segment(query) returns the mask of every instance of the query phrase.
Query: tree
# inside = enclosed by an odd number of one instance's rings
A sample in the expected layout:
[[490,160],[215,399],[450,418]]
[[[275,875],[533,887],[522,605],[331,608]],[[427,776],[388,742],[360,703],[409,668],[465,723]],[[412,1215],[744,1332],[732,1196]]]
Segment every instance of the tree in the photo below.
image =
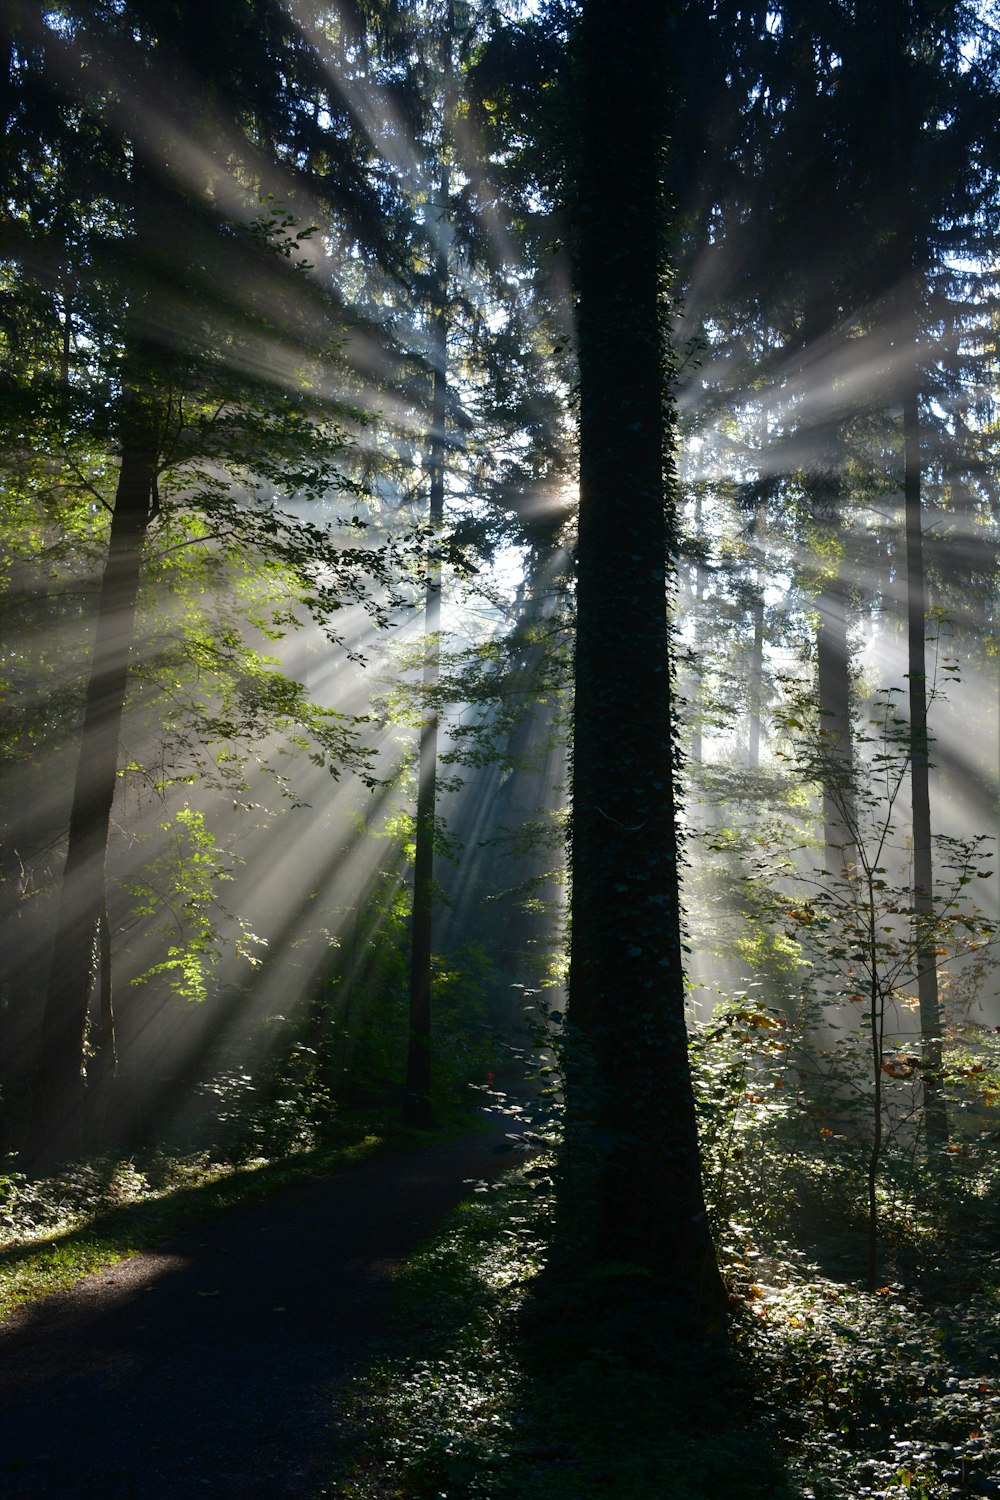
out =
[[667,392],[664,159],[667,99],[667,32],[672,8],[647,0],[623,10],[611,0],[587,0],[577,36],[579,162],[573,210],[580,383],[580,481],[572,799],[572,927],[569,993],[568,1146],[591,1158],[592,1225],[585,1230],[585,1255],[651,1276],[667,1292],[671,1314],[703,1325],[720,1311],[721,1289],[703,1198],[696,1124],[688,1063],[679,903],[670,650],[667,631],[667,551],[670,539],[672,422]]
[[911,795],[913,842],[913,898],[920,1027],[922,1040],[926,1140],[931,1149],[948,1144],[948,1117],[942,1087],[941,1021],[934,927],[933,855],[930,806],[926,622],[927,602],[925,586],[921,486],[922,475],[918,306],[924,249],[915,215],[914,149],[917,123],[912,50],[916,40],[912,8],[883,5],[874,17],[884,28],[889,98],[888,120],[892,129],[889,281],[898,368],[898,393],[901,405]]
[[[424,608],[425,655],[422,681],[427,705],[419,736],[411,940],[409,1028],[404,1118],[408,1124],[426,1127],[431,1123],[431,985],[438,744],[438,710],[433,700],[437,686],[441,599],[441,572],[436,567],[428,577]],[[454,105],[454,33],[458,26],[457,7],[450,1],[441,31],[441,133],[436,201],[430,202],[433,268],[430,300],[432,393],[428,440],[429,470],[429,525],[437,533],[443,525],[447,444],[450,202],[451,196],[450,135]]]
[[[110,308],[93,307],[82,329],[88,343],[108,360],[88,372],[89,385],[107,383],[96,410],[113,412],[108,427],[119,465],[85,706],[28,1150],[36,1164],[73,1151],[79,1142],[82,1066],[95,947],[104,897],[104,871],[138,598],[148,541],[160,516],[195,510],[223,552],[262,551],[287,562],[318,620],[364,593],[360,574],[386,578],[376,550],[333,546],[330,530],[283,513],[275,503],[276,485],[312,499],[335,490],[346,437],[331,421],[332,405],[313,392],[305,367],[329,343],[334,307],[329,295],[306,289],[301,242],[309,231],[291,232],[292,218],[273,215],[248,224],[257,197],[226,158],[252,113],[258,140],[281,129],[276,53],[253,49],[257,39],[242,27],[229,74],[213,63],[187,136],[178,116],[186,65],[197,72],[206,59],[197,51],[182,56],[183,36],[173,36],[169,16],[152,16],[138,2],[125,17],[87,8],[32,24],[51,124],[50,157],[72,182],[72,123],[81,116],[103,149],[105,222],[84,222],[71,194],[60,205],[84,246],[78,276],[118,275],[123,290]],[[293,393],[254,373],[275,329],[298,340],[301,388]],[[130,78],[145,75],[164,112],[143,112],[135,79],[123,86],[126,102],[119,116],[109,100],[110,80]],[[201,151],[206,178],[189,181],[175,169],[190,144]],[[238,269],[247,273],[243,298],[232,298],[224,272],[239,284]],[[243,137],[243,172],[259,164],[255,147]],[[14,242],[26,273],[38,244]],[[107,986],[108,944],[102,941],[101,979]],[[20,187],[30,196],[35,182],[27,171]]]
[[[841,805],[856,771],[851,739],[850,611],[868,590],[873,605],[892,598],[898,578],[905,577],[913,753],[914,920],[929,929],[933,903],[925,692],[925,616],[933,595],[933,567],[947,575],[946,544],[928,550],[923,537],[935,478],[942,495],[969,481],[968,447],[954,413],[967,405],[971,365],[982,358],[982,344],[969,334],[981,326],[990,277],[990,229],[995,223],[995,81],[978,40],[990,25],[980,9],[959,3],[818,5],[812,0],[788,0],[759,17],[750,45],[728,47],[741,121],[728,174],[706,191],[718,209],[698,293],[713,292],[713,321],[728,331],[728,353],[736,369],[728,388],[729,405],[741,400],[739,386],[769,380],[780,438],[768,456],[790,515],[803,514],[818,620],[815,647],[816,676],[826,735],[835,751],[823,771],[827,865],[832,877],[855,858]],[[929,1136],[943,1144],[948,1130],[939,1093],[941,1030],[932,951],[925,944],[920,965]],[[880,530],[878,551],[872,545],[874,511],[898,493],[904,525]],[[993,549],[966,547],[963,572],[981,572]],[[763,331],[764,359],[746,359],[749,328]]]

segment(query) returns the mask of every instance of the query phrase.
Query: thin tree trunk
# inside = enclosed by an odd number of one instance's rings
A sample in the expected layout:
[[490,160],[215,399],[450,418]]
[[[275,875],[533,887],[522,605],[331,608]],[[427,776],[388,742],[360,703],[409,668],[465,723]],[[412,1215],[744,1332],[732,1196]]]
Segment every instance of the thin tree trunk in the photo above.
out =
[[[412,912],[408,1050],[403,1118],[411,1126],[426,1127],[432,1123],[431,986],[434,892],[434,850],[436,811],[436,777],[439,719],[436,697],[439,676],[440,568],[433,564],[428,574],[424,619],[425,650],[423,671],[424,715],[420,731]],[[443,142],[433,300],[433,379],[429,463],[430,479],[429,520],[432,531],[441,527],[444,508],[445,430],[447,401],[448,249],[446,222],[450,199],[450,177],[446,138]],[[445,131],[451,106],[452,50],[450,14],[444,41],[444,95]]]
[[102,895],[96,951],[99,986],[98,991],[98,1019],[91,1032],[93,1059],[88,1069],[87,1108],[84,1124],[85,1143],[91,1139],[98,1147],[106,1140],[109,1116],[112,1108],[114,1082],[118,1073],[118,1062],[113,989],[112,938],[106,892]]
[[73,325],[72,281],[68,268],[64,273],[62,288],[62,319],[60,339],[60,386],[63,400],[68,411],[69,405]]
[[853,786],[853,743],[851,730],[847,592],[842,566],[838,564],[837,575],[825,579],[817,601],[819,618],[817,633],[817,689],[821,731],[827,751],[828,766],[823,783],[824,835],[827,869],[831,875],[839,875],[845,866],[857,863],[857,824]]
[[6,204],[9,190],[14,147],[10,142],[9,132],[14,113],[15,88],[13,71],[17,5],[14,0],[0,0],[0,202]]
[[947,1108],[942,1088],[942,1038],[934,932],[933,863],[929,791],[929,754],[926,661],[926,595],[922,536],[920,378],[918,347],[918,238],[913,199],[913,165],[910,147],[915,135],[912,104],[909,95],[907,13],[891,0],[882,0],[885,35],[891,49],[888,77],[893,130],[890,160],[894,176],[896,221],[891,268],[895,278],[894,305],[900,378],[903,432],[903,473],[907,590],[908,676],[913,850],[913,895],[926,1140],[932,1154],[949,1140]]
[[920,419],[916,392],[906,393],[903,408],[904,450],[904,489],[907,583],[908,656],[913,846],[913,898],[917,940],[916,957],[919,1008],[923,1058],[922,1072],[927,1144],[933,1150],[948,1142],[947,1109],[942,1089],[942,1040],[934,930],[933,863],[929,791],[929,757],[926,678],[926,612],[921,515]]
[[648,1275],[659,1288],[661,1309],[680,1324],[702,1328],[720,1318],[722,1294],[703,1196],[685,1024],[675,819],[671,665],[668,645],[664,468],[667,456],[665,314],[662,298],[662,154],[665,130],[666,34],[670,7],[659,0],[640,0],[624,9],[613,0],[588,0],[583,9],[579,52],[581,161],[576,220],[580,405],[580,485],[573,757],[572,924],[567,1085],[568,1140],[590,1210],[580,1215],[578,1193],[564,1195],[563,1227],[582,1239],[583,1262],[600,1260]]
[[764,596],[761,572],[759,568],[753,603],[753,636],[751,648],[748,753],[748,764],[751,769],[759,769],[760,759],[761,725],[763,697],[764,623]]
[[[842,436],[834,419],[819,420],[810,434],[812,460],[806,479],[812,523],[821,539],[837,554],[836,571],[823,570],[816,599],[818,619],[816,642],[819,725],[824,747],[823,804],[825,864],[830,876],[839,876],[847,865],[857,864],[857,817],[854,792],[854,754],[851,715],[850,660],[848,642],[848,588],[841,546],[843,526],[842,505]],[[838,314],[832,285],[810,289],[803,316],[803,380],[807,380],[819,344],[832,336]]]
[[[440,569],[433,566],[427,584],[424,622],[425,648],[423,674],[424,716],[420,731],[416,814],[411,943],[409,1032],[404,1119],[409,1124],[423,1128],[431,1123],[431,974],[434,892],[434,848],[436,813],[436,775],[439,717],[435,699],[439,675]],[[443,430],[446,394],[445,351],[445,316],[441,312],[436,325],[433,403],[433,434],[430,446],[430,524],[436,529],[443,518],[444,462]]]
[[153,502],[157,438],[144,402],[126,396],[130,409],[126,414],[121,460],[106,563],[101,586],[97,627],[70,817],[68,845],[43,1023],[40,1054],[26,1153],[32,1167],[46,1166],[77,1153],[81,1145],[84,1051],[97,936],[104,890],[106,851],[117,776],[118,750],[145,537]]
[[693,764],[700,765],[703,757],[703,742],[700,705],[701,690],[700,661],[703,636],[702,608],[705,590],[704,569],[702,558],[703,516],[703,484],[697,480],[695,488],[695,543],[697,551],[694,573],[694,631],[693,644],[695,660],[691,705],[692,717],[689,757]]
[[113,992],[112,939],[106,892],[102,897],[99,925],[98,953],[100,972],[100,1049],[103,1073],[109,1077],[116,1076],[118,1069],[118,1061]]
[[880,985],[877,934],[877,919],[873,876],[870,872],[867,877],[867,909],[866,913],[868,961],[870,979],[869,1004],[870,1051],[873,1074],[873,1129],[867,1167],[868,1222],[867,1227],[867,1288],[871,1293],[876,1290],[879,1226],[877,1185],[883,1145],[883,1073],[885,1010],[885,999]]

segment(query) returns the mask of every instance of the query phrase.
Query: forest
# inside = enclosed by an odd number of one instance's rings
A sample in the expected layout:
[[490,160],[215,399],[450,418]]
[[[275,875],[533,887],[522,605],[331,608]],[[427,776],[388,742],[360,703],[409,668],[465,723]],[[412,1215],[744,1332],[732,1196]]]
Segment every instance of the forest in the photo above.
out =
[[[485,1132],[502,1133],[490,1171],[395,1275],[394,1333],[344,1395],[325,1479],[260,1489],[205,1478],[218,1492],[381,1500],[941,1500],[1000,1495],[1000,535],[1000,4],[992,0],[92,0],[0,0],[0,508],[0,1323],[225,1211]],[[205,1493],[192,1478],[145,1495]]]

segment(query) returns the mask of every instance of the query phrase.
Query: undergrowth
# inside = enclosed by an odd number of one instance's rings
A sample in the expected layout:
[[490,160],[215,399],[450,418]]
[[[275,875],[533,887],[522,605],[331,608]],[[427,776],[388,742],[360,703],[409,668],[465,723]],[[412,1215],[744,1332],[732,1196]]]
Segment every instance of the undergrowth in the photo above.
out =
[[[164,1236],[239,1203],[260,1199],[287,1185],[328,1174],[369,1158],[374,1152],[437,1138],[433,1133],[416,1135],[388,1117],[346,1113],[327,1124],[320,1142],[311,1149],[233,1161],[205,1151],[175,1157],[155,1150],[123,1159],[105,1155],[70,1164],[54,1175],[34,1179],[12,1169],[0,1176],[0,1319],[52,1292],[66,1290],[84,1276],[156,1246]],[[438,1133],[443,1139],[471,1126],[468,1118],[450,1120]]]
[[597,1343],[569,1362],[551,1354],[552,1309],[539,1289],[549,1249],[552,1197],[548,1164],[543,1159],[476,1193],[456,1214],[446,1232],[407,1265],[400,1277],[399,1355],[376,1369],[356,1391],[353,1417],[362,1452],[336,1492],[349,1500],[605,1500],[697,1500],[739,1492],[750,1500],[785,1494],[776,1487],[765,1439],[738,1419],[728,1401],[712,1411],[699,1400],[709,1390],[665,1362],[638,1367]]
[[732,1355],[706,1349],[680,1363],[666,1346],[660,1360],[631,1360],[576,1335],[578,1358],[561,1358],[542,1272],[549,1254],[553,1201],[545,1162],[537,1162],[476,1195],[400,1277],[399,1350],[357,1389],[353,1406],[354,1437],[362,1450],[335,1490],[347,1500],[718,1500],[737,1494],[759,1500],[939,1500],[1000,1496],[1000,1290],[995,1256],[984,1256],[981,1236],[947,1233],[928,1228],[910,1279],[865,1292],[858,1279],[830,1273],[789,1241],[771,1243],[764,1254],[744,1227],[739,1255],[731,1249]]

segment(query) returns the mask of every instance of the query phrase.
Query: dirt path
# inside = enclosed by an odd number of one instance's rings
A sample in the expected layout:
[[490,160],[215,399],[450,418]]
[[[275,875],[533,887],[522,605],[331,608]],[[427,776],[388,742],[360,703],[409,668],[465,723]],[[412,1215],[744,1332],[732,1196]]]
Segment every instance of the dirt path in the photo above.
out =
[[495,1133],[374,1161],[330,1180],[295,1186],[262,1203],[241,1206],[147,1254],[86,1279],[70,1292],[51,1297],[0,1333],[0,1495],[5,1500],[179,1500],[191,1496],[260,1496],[307,1500],[337,1493],[328,1482],[337,1445],[338,1391],[379,1353],[389,1323],[391,1273],[467,1192],[467,1179],[489,1176],[511,1164],[511,1156],[495,1152],[506,1122],[495,1116]]

